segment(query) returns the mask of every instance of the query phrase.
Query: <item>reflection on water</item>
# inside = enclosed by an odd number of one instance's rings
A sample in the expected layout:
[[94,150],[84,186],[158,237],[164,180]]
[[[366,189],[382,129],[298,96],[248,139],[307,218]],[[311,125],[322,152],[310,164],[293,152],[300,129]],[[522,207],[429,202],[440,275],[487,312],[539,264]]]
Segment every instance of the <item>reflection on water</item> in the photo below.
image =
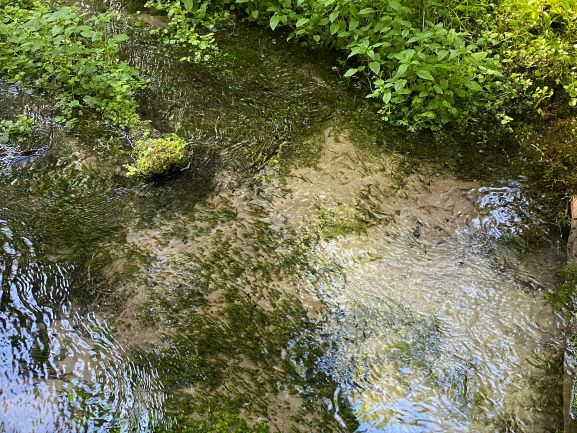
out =
[[327,146],[316,169],[297,169],[289,185],[292,194],[279,205],[287,218],[294,221],[305,220],[319,206],[335,210],[336,219],[328,227],[343,227],[354,213],[364,216],[360,203],[371,203],[372,226],[361,233],[345,233],[321,244],[318,252],[326,263],[335,263],[341,274],[328,276],[320,288],[313,287],[331,311],[319,322],[319,337],[329,348],[317,362],[316,369],[338,383],[337,393],[327,406],[339,417],[338,402],[344,400],[350,405],[359,424],[357,431],[375,433],[414,433],[453,432],[484,433],[553,431],[561,418],[560,374],[550,367],[558,364],[563,324],[544,299],[543,288],[551,288],[562,257],[554,245],[532,246],[529,252],[514,237],[534,227],[537,221],[518,181],[485,185],[436,175],[415,174],[396,188],[387,188],[391,183],[386,157],[365,155],[344,138],[327,136]]
[[517,235],[522,233],[530,228],[530,224],[544,224],[543,221],[539,221],[535,220],[535,215],[530,213],[528,210],[531,204],[527,198],[523,195],[521,180],[513,180],[500,185],[479,188],[478,206],[480,210],[480,215],[474,219],[473,224],[478,228],[483,230],[490,236],[494,238],[501,238],[504,234]]
[[0,218],[0,243],[2,250],[0,261],[0,284],[1,288],[0,313],[0,430],[6,433],[108,432],[115,428],[122,432],[127,431],[140,432],[149,431],[162,419],[161,408],[163,394],[153,369],[140,366],[127,360],[122,350],[111,336],[109,330],[93,316],[81,316],[73,311],[67,299],[70,283],[69,275],[74,269],[52,263],[43,263],[39,258],[32,241],[21,233],[22,227]]

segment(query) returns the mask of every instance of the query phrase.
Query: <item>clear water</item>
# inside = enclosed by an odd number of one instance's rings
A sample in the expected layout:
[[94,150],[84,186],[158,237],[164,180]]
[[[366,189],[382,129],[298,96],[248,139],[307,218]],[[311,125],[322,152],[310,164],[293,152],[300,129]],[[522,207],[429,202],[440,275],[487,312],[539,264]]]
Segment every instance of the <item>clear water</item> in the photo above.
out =
[[[324,65],[246,28],[223,42],[231,56],[222,70],[180,65],[141,46],[132,47],[125,55],[152,75],[152,85],[142,105],[158,130],[176,130],[201,146],[191,169],[161,183],[143,183],[125,178],[121,166],[130,161],[123,139],[96,125],[89,125],[74,138],[50,123],[50,108],[12,87],[0,91],[0,108],[4,114],[27,110],[45,121],[28,148],[41,150],[25,157],[3,155],[0,182],[0,430],[9,433],[100,432],[151,432],[174,414],[203,414],[225,402],[252,421],[263,420],[279,431],[328,432],[552,432],[561,419],[559,357],[563,324],[545,300],[562,257],[554,240],[525,247],[520,237],[541,224],[519,180],[486,183],[460,180],[426,166],[407,174],[405,158],[390,151],[361,151],[363,142],[317,133],[366,107],[351,97]],[[293,161],[293,166],[265,164],[272,154]],[[310,166],[322,147],[318,165]],[[277,179],[275,168],[289,177]]]

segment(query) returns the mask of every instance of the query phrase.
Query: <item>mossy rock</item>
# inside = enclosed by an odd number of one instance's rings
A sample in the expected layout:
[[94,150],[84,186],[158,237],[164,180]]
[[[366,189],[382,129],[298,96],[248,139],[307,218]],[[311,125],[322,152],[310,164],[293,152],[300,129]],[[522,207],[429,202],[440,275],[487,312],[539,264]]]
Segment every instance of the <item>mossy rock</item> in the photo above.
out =
[[139,176],[149,178],[157,177],[182,168],[186,165],[188,144],[186,141],[175,134],[170,134],[159,138],[147,138],[137,141],[134,150],[136,157],[135,163],[127,167],[129,176]]

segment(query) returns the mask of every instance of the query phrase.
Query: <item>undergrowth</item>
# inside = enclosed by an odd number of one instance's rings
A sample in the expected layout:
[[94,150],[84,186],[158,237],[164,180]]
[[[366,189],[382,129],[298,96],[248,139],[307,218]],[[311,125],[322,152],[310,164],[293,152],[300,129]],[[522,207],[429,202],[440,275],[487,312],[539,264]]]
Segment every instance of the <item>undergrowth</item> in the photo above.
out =
[[105,13],[91,16],[70,5],[52,9],[37,1],[19,2],[0,0],[0,75],[1,79],[38,92],[53,99],[60,119],[71,127],[80,116],[96,112],[115,125],[124,126],[134,125],[138,120],[137,107],[134,96],[146,84],[139,71],[118,59],[120,44],[128,38],[121,33],[110,37],[107,28],[115,14]]
[[486,1],[479,2],[436,0],[209,0],[195,2],[191,0],[155,0],[148,5],[159,9],[184,11],[190,27],[207,22],[213,27],[215,21],[206,17],[240,16],[276,31],[280,30],[289,39],[298,39],[312,45],[341,51],[345,77],[356,77],[366,85],[367,97],[377,101],[378,109],[384,121],[413,131],[421,129],[438,130],[449,124],[465,127],[489,116],[496,120],[495,125],[504,125],[531,114],[541,114],[551,101],[561,100],[572,106],[577,105],[576,45],[573,37],[577,20],[577,10],[574,3],[568,0],[503,0],[490,3]]

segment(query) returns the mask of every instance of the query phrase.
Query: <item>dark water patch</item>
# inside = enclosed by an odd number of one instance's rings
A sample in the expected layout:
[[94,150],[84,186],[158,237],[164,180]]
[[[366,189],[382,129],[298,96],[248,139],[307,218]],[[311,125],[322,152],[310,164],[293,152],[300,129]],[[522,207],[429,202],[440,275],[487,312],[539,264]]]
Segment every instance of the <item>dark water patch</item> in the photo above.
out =
[[55,112],[53,107],[46,101],[12,84],[0,82],[0,120],[14,121],[20,116],[26,116],[32,123],[30,131],[12,136],[0,136],[3,141],[0,145],[0,172],[8,172],[14,164],[20,164],[32,159],[40,157],[46,154],[63,131],[54,119]]
[[365,101],[352,95],[329,66],[331,54],[290,47],[283,40],[263,38],[262,32],[246,24],[227,25],[215,33],[219,52],[208,64],[193,64],[179,61],[164,50],[157,50],[145,39],[139,43],[138,38],[124,51],[129,61],[152,79],[141,100],[142,117],[151,120],[154,127],[161,131],[175,131],[192,140],[199,140],[213,146],[227,163],[240,170],[256,171],[276,156],[285,164],[291,157],[310,164],[315,149],[304,144],[306,140],[325,127],[328,120],[341,115],[344,123],[360,108],[366,105]]

